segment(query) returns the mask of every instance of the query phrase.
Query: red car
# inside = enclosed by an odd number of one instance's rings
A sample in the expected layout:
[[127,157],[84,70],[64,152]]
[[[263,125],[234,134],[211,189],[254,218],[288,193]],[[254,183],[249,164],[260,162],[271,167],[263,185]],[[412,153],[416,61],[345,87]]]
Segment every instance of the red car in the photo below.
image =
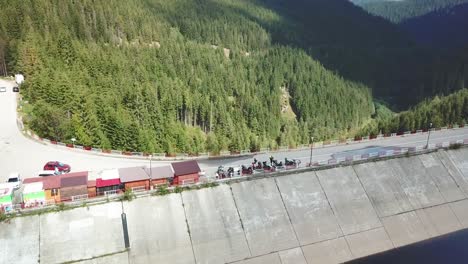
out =
[[71,169],[70,165],[62,163],[58,161],[50,161],[46,163],[43,169],[46,170],[56,170],[56,169],[61,173],[69,173]]

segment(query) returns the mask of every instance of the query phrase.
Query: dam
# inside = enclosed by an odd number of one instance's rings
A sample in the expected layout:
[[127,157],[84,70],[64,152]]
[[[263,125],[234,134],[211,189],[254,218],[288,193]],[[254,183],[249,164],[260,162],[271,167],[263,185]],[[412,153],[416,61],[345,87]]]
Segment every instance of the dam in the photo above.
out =
[[[19,217],[0,223],[0,263],[130,263],[188,263],[288,264],[339,263],[400,247],[463,229],[468,227],[468,147],[455,150],[442,150],[420,155],[381,160],[295,174],[234,182],[214,187],[159,196],[144,197],[124,202],[115,202],[52,213]],[[124,211],[127,218],[130,248],[125,248],[121,216]]]

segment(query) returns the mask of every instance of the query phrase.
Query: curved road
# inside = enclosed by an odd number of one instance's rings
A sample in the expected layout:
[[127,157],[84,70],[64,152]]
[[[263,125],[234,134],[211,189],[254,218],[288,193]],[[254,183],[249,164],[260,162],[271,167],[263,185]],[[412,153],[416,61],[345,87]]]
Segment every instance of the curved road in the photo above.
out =
[[[0,92],[0,182],[4,182],[11,172],[20,172],[23,178],[33,177],[40,170],[47,161],[58,160],[70,164],[73,171],[96,170],[127,167],[145,165],[149,165],[149,160],[141,160],[101,156],[69,149],[46,145],[25,137],[19,130],[16,123],[16,100],[17,94],[12,92],[14,82],[10,81],[0,80],[0,87],[7,87],[7,92]],[[426,144],[427,134],[404,136],[338,146],[314,149],[313,156],[314,161],[328,160],[332,154],[344,151],[363,148],[369,146],[391,146],[412,147]],[[251,164],[252,158],[245,158],[229,159],[207,160],[199,162],[202,169],[206,171],[208,175],[213,175],[218,165],[229,165]],[[431,144],[468,138],[468,129],[461,129],[431,132]],[[272,154],[277,160],[282,160],[286,157],[300,159],[303,165],[309,161],[310,150],[276,152]],[[270,154],[266,153],[254,156],[259,160],[267,160]],[[168,161],[153,161],[153,164],[168,164]]]

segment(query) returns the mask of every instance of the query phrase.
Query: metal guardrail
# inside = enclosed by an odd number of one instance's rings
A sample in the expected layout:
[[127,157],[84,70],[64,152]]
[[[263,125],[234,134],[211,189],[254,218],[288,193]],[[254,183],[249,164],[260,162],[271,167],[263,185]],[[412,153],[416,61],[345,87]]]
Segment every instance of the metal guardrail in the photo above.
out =
[[[351,164],[356,161],[364,161],[370,159],[376,159],[404,155],[411,150],[412,154],[423,153],[426,151],[425,146],[420,145],[411,149],[407,148],[402,148],[399,150],[393,150],[378,152],[374,152],[369,154],[357,155],[335,159],[323,160],[313,163],[311,167],[318,167],[335,166],[342,163]],[[66,202],[67,205],[80,205],[84,203],[102,202],[109,198],[116,199],[122,196],[117,190],[113,190],[104,192],[104,196],[100,196],[93,198]],[[220,179],[215,180],[215,179],[208,177],[206,182],[220,182],[218,183],[228,182],[231,180],[239,180],[240,178],[262,176],[270,174],[270,172],[262,172],[260,173],[255,173],[251,175],[242,175],[239,177]],[[23,208],[18,204],[13,205],[13,210],[9,212],[26,212],[45,209],[43,208],[51,208],[57,205],[48,205],[45,204],[41,207]],[[445,148],[455,144],[461,144],[468,145],[468,139],[460,140],[452,142],[444,142],[441,144],[429,144],[429,150],[431,147],[438,148]],[[309,167],[297,167],[287,170],[279,170],[273,173],[283,173],[285,172],[290,173],[295,171],[300,172]],[[186,180],[182,182],[182,186],[192,186],[203,183],[196,183],[192,180]],[[143,195],[148,195],[156,190],[151,191],[143,190],[137,192]],[[174,187],[167,188],[171,191]]]
[[[62,147],[79,149],[85,151],[92,151],[96,153],[110,154],[117,155],[130,156],[138,158],[143,158],[147,156],[144,153],[140,152],[125,152],[118,150],[105,150],[98,148],[85,147],[80,145],[68,144],[61,142],[53,141],[40,137],[30,130],[24,130],[24,126],[21,118],[17,118],[17,123],[19,129],[32,138],[50,144],[55,144],[58,146]],[[326,146],[333,146],[377,139],[381,139],[385,137],[395,137],[399,135],[405,136],[415,134],[421,134],[426,132],[423,130],[419,129],[413,132],[409,131],[406,131],[401,134],[394,133],[383,135],[378,135],[374,137],[369,136],[365,136],[361,138],[349,138],[345,140],[332,140],[324,144],[324,142],[315,142],[313,145],[314,148],[320,148]],[[221,156],[232,156],[247,155],[251,153],[246,150],[244,150],[237,154],[227,151],[223,151],[218,155],[214,155],[207,153],[203,153],[193,156],[183,153],[178,154],[174,157],[167,157],[165,153],[153,153],[152,156],[157,159],[163,159],[172,160],[190,158],[205,158]],[[284,146],[280,147],[277,151],[296,150],[304,150],[311,146],[305,145],[301,145],[294,149]],[[455,129],[462,127],[468,127],[468,124],[454,124],[450,126],[441,127],[440,130]],[[260,151],[254,154],[270,152],[270,148],[261,148]],[[432,131],[437,131],[436,127],[429,130]],[[441,147],[447,147],[446,144]]]

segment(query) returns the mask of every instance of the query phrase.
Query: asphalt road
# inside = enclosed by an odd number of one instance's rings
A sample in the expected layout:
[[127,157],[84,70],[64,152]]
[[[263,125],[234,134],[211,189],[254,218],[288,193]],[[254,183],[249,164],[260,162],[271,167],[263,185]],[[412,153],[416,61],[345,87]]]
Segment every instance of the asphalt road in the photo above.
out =
[[[42,144],[26,137],[19,130],[16,123],[16,101],[17,93],[11,92],[15,82],[0,80],[0,87],[7,87],[7,92],[0,93],[0,182],[4,182],[11,172],[19,172],[23,178],[34,177],[47,161],[57,160],[71,165],[72,171],[97,170],[145,165],[149,165],[149,160],[140,160],[92,155],[92,154]],[[313,161],[328,160],[332,154],[355,149],[359,149],[371,146],[391,146],[412,147],[426,144],[427,134],[403,136],[337,146],[313,149]],[[231,166],[252,163],[252,157],[245,158],[208,160],[199,162],[202,169],[206,171],[211,176],[219,165]],[[454,130],[436,131],[431,133],[430,143],[434,144],[442,142],[468,138],[468,128]],[[302,166],[309,162],[310,150],[299,150],[260,154],[255,156],[258,160],[267,160],[271,154],[278,160],[284,160],[285,157],[298,159],[302,160]],[[160,164],[168,164],[168,161],[153,161],[153,165]]]

